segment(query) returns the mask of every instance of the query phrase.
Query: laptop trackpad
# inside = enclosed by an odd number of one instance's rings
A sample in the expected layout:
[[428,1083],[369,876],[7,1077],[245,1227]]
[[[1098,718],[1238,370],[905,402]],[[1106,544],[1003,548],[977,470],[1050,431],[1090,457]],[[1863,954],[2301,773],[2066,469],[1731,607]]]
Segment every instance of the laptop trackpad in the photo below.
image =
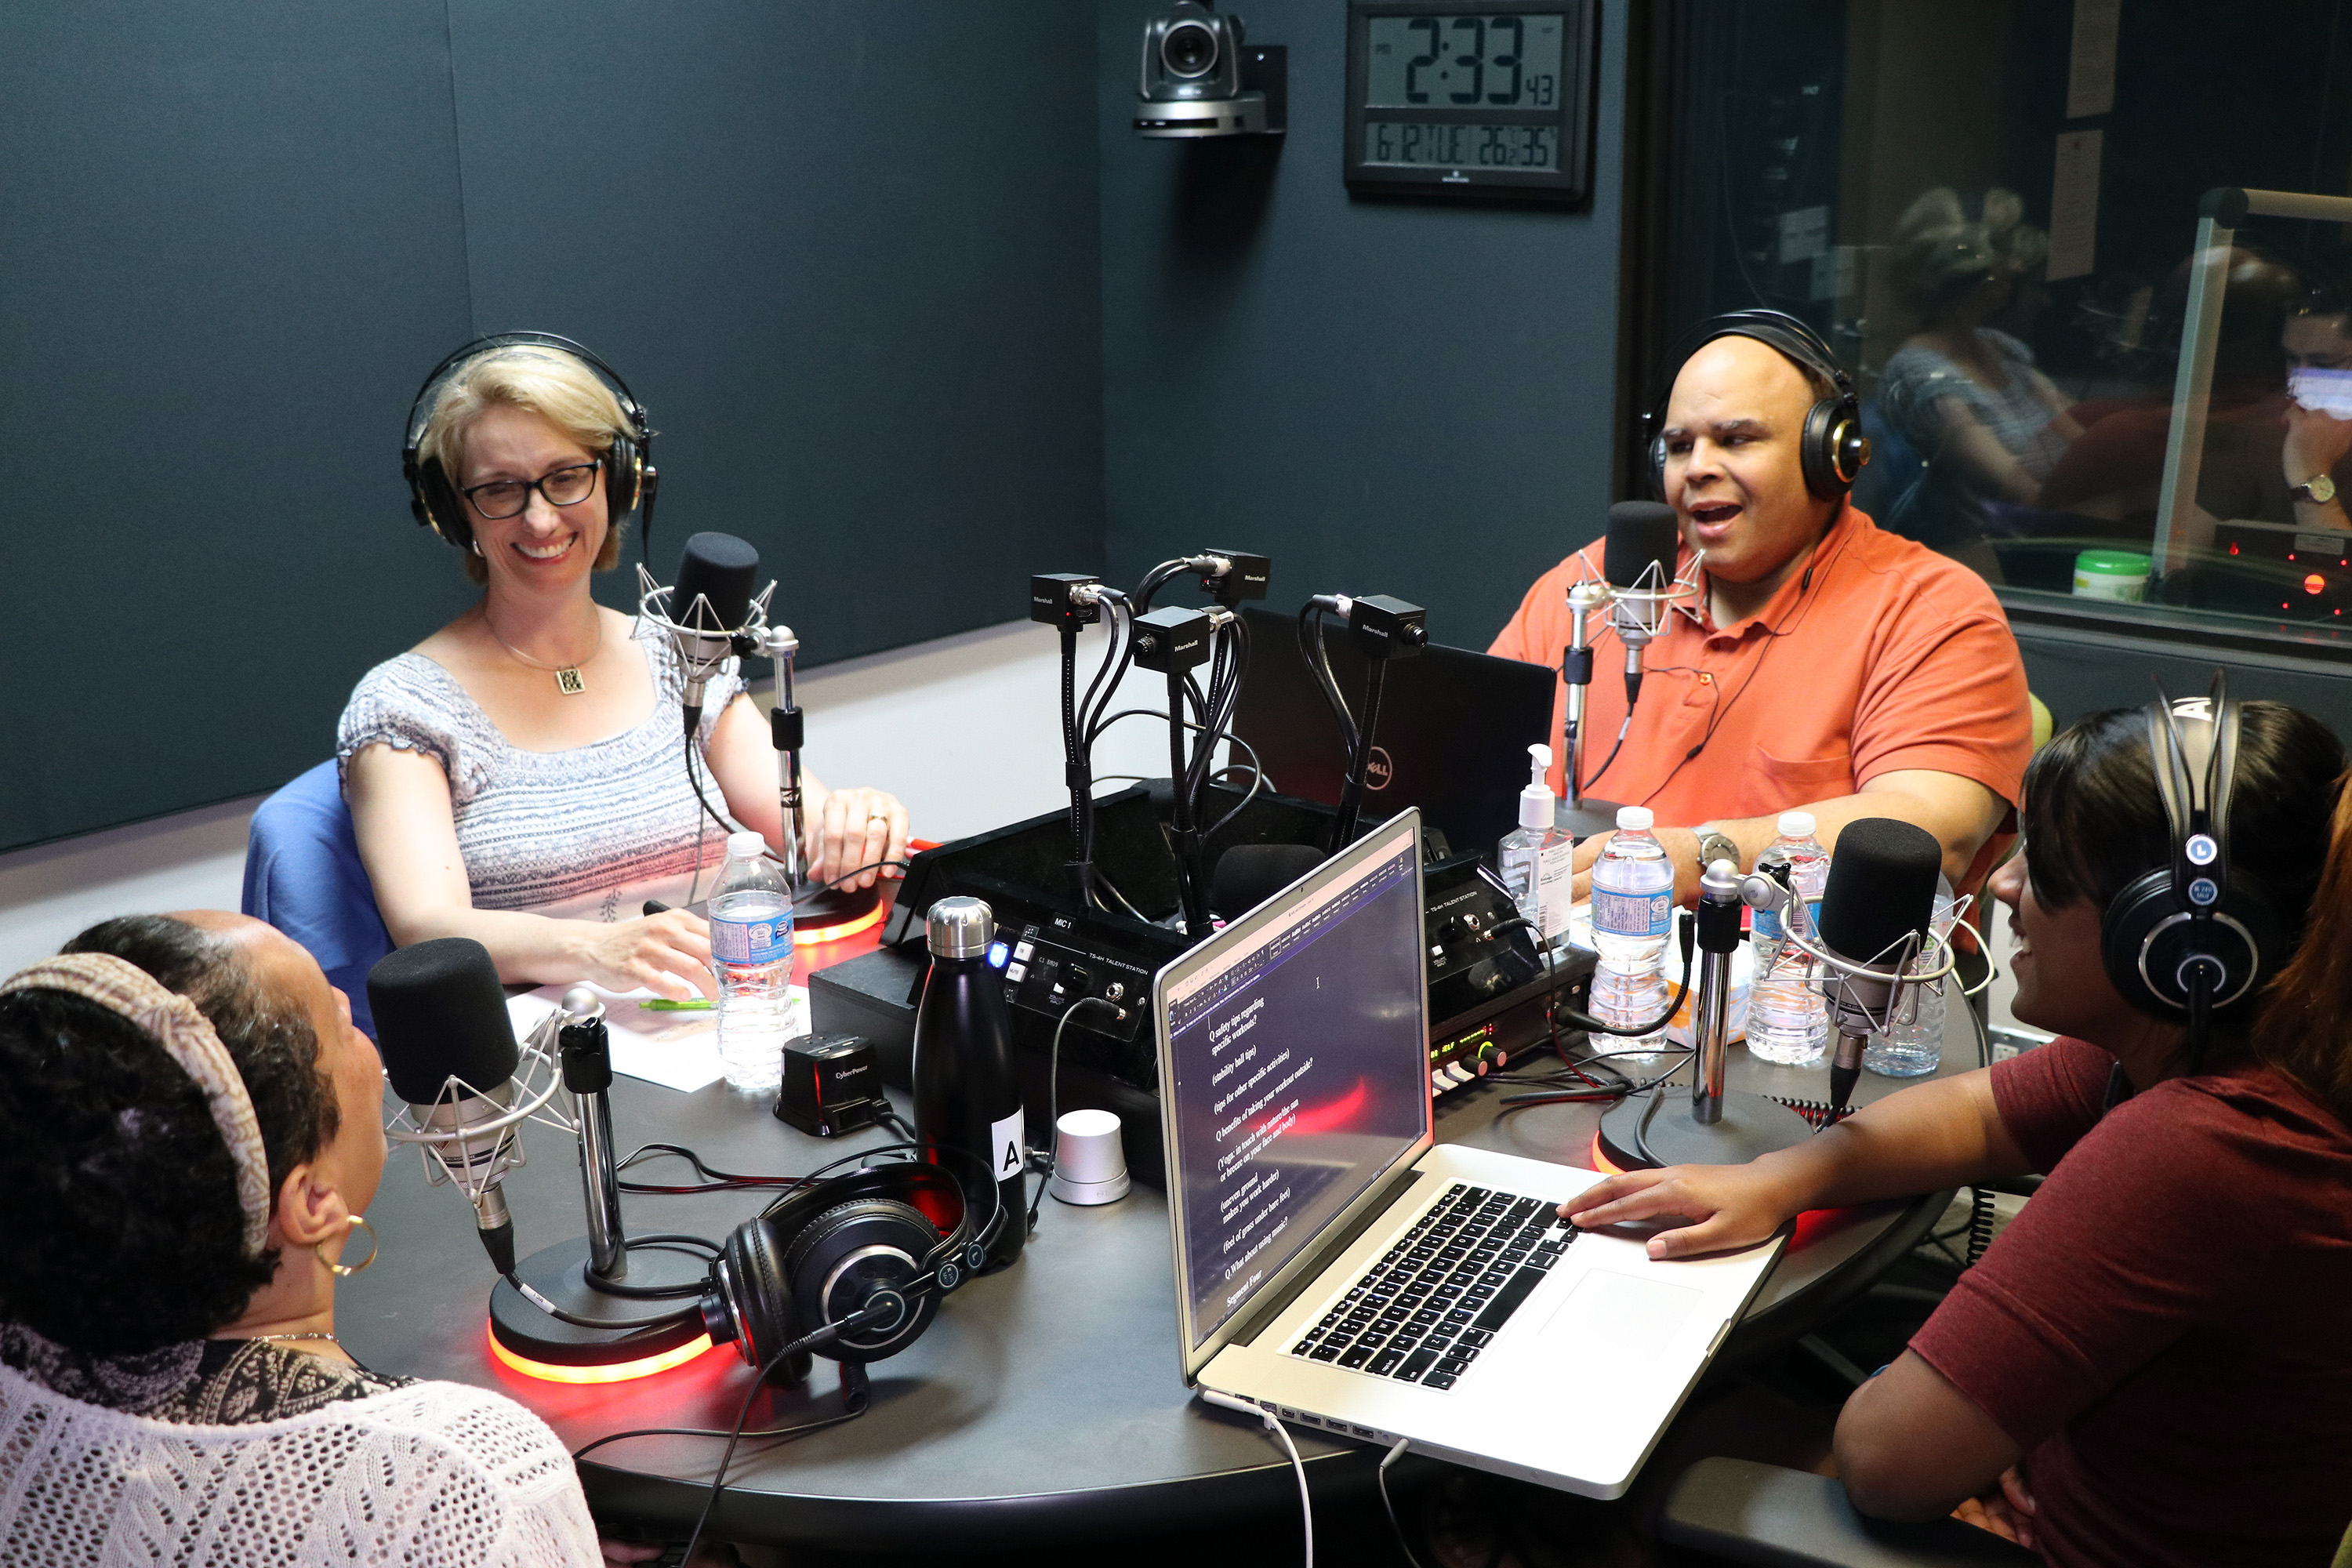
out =
[[1544,1337],[1551,1342],[1572,1338],[1579,1343],[1606,1350],[1602,1359],[1620,1371],[1651,1363],[1666,1351],[1703,1293],[1691,1288],[1603,1268],[1586,1272],[1548,1322]]

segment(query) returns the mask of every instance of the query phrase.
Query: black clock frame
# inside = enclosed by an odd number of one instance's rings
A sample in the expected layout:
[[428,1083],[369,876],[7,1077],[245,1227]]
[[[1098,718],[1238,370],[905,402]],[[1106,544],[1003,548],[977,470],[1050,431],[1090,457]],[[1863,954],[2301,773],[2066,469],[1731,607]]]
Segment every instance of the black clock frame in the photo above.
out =
[[[1593,124],[1599,35],[1599,0],[1349,0],[1348,89],[1343,168],[1346,185],[1353,194],[1445,201],[1508,202],[1580,206],[1590,202],[1593,181]],[[1562,53],[1559,102],[1550,110],[1509,110],[1478,106],[1416,106],[1407,109],[1369,107],[1370,19],[1379,16],[1449,16],[1561,15]],[[1476,167],[1415,166],[1370,163],[1365,157],[1367,127],[1376,123],[1549,126],[1556,129],[1558,155],[1554,170],[1536,171]]]

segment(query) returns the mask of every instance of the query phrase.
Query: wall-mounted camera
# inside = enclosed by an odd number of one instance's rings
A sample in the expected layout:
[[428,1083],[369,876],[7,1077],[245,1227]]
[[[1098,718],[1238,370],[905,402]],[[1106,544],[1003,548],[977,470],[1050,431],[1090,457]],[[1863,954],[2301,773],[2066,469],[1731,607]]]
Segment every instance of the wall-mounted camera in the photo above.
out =
[[1197,138],[1283,133],[1286,121],[1286,51],[1281,47],[1246,46],[1242,18],[1216,14],[1204,0],[1177,0],[1168,12],[1148,22],[1142,37],[1136,132],[1150,138]]

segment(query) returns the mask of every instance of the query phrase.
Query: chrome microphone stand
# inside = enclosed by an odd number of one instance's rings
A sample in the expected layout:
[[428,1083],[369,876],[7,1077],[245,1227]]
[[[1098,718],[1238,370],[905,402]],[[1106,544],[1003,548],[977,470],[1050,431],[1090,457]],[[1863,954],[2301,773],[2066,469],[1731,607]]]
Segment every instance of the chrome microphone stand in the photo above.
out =
[[1592,616],[1606,609],[1612,595],[1605,584],[1587,579],[1570,585],[1566,596],[1571,617],[1571,642],[1562,654],[1562,674],[1567,697],[1563,734],[1564,777],[1562,796],[1571,809],[1582,809],[1581,746],[1586,700],[1595,664],[1591,639]]
[[793,688],[799,641],[790,626],[770,623],[753,634],[760,653],[771,661],[774,678],[774,700],[771,714],[772,741],[778,756],[784,843],[782,859],[791,889],[796,931],[824,931],[855,924],[873,915],[883,896],[882,881],[858,891],[811,882],[804,847],[804,806],[801,754],[804,742],[804,715],[796,703]]
[[1736,866],[1727,858],[1712,862],[1703,874],[1697,916],[1698,982],[1695,990],[1696,1052],[1687,1113],[1669,1114],[1664,1110],[1667,1083],[1639,1100],[1628,1100],[1605,1113],[1601,1131],[1601,1144],[1611,1162],[1625,1169],[1687,1163],[1738,1163],[1805,1141],[1813,1130],[1793,1110],[1766,1097],[1727,1089],[1726,1083],[1731,956],[1740,939],[1744,882]]
[[627,1274],[627,1245],[622,1221],[608,1091],[612,1079],[609,1037],[601,1003],[583,987],[566,994],[557,1042],[564,1085],[574,1100],[579,1131],[579,1152],[588,1226],[587,1273],[591,1283],[623,1280]]
[[[494,1351],[507,1363],[531,1375],[572,1381],[600,1380],[620,1364],[685,1354],[701,1331],[690,1314],[655,1328],[641,1326],[667,1302],[687,1303],[698,1293],[709,1269],[704,1243],[687,1237],[648,1234],[633,1251],[623,1226],[608,1091],[614,1077],[603,1003],[583,985],[567,992],[559,1009],[533,1036],[533,1050],[555,1058],[572,1112],[568,1121],[577,1139],[588,1230],[585,1239],[559,1242],[526,1258],[491,1289],[489,1313]],[[610,1326],[590,1327],[551,1317],[549,1308]]]

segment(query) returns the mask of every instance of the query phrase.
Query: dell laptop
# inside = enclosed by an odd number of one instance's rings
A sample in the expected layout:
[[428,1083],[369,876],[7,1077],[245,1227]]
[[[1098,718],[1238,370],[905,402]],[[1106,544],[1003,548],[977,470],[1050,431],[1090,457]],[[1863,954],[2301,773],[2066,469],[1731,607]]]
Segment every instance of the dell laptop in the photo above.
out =
[[[1414,657],[1390,661],[1369,765],[1363,815],[1371,818],[1413,805],[1457,852],[1486,853],[1517,826],[1518,794],[1528,781],[1528,746],[1549,740],[1559,669],[1433,644]],[[1255,651],[1238,700],[1234,728],[1265,770],[1268,789],[1326,805],[1338,804],[1346,764],[1337,724],[1316,677],[1299,653],[1295,619],[1252,606],[1244,610]],[[1325,627],[1325,642],[1340,690],[1354,709],[1362,705],[1365,664],[1342,628]]]
[[1555,1207],[1601,1178],[1592,1171],[1435,1141],[1429,1080],[1419,813],[1408,809],[1159,973],[1153,991],[1183,1375],[1186,1379],[1304,1425],[1600,1498],[1621,1496],[1776,1259],[1782,1241],[1693,1261],[1654,1261],[1640,1239],[1570,1228]]

